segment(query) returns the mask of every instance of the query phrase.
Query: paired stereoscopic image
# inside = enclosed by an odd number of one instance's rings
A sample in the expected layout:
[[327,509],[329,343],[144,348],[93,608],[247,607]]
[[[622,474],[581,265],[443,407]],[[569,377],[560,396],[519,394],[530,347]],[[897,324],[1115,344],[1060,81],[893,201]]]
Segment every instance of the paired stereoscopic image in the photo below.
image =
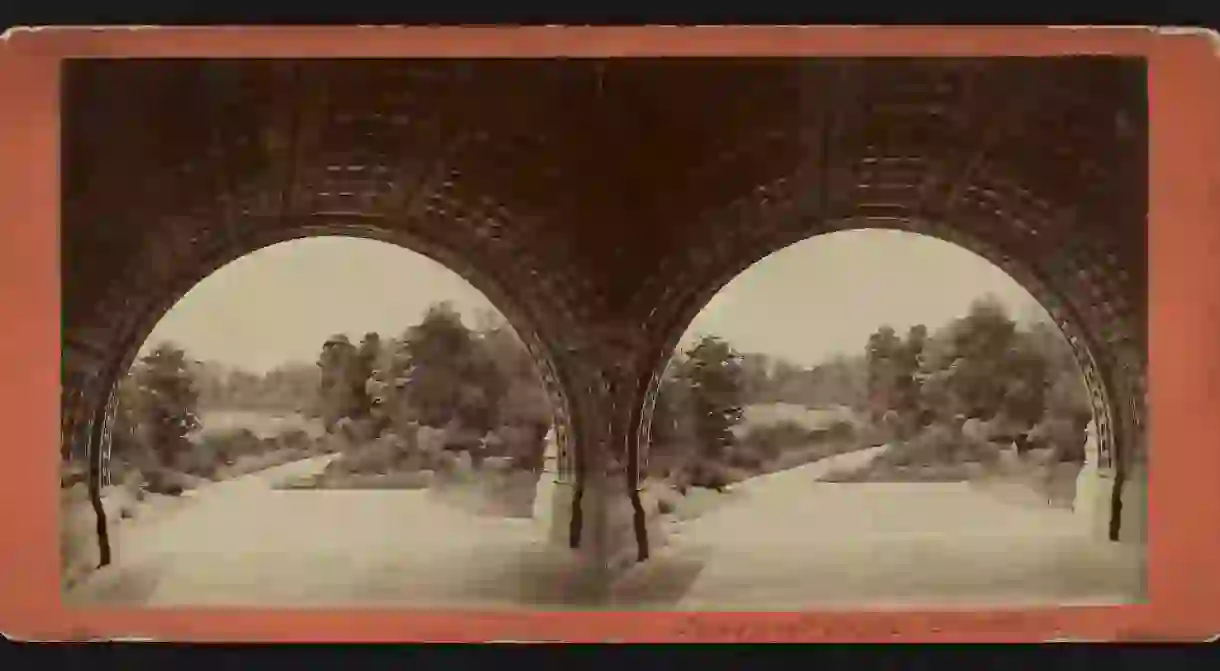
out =
[[1142,60],[1100,58],[385,60],[69,60],[62,71],[62,427],[59,534],[63,601],[70,606],[540,610],[793,611],[1130,604],[1144,600],[1147,470],[1147,97]]

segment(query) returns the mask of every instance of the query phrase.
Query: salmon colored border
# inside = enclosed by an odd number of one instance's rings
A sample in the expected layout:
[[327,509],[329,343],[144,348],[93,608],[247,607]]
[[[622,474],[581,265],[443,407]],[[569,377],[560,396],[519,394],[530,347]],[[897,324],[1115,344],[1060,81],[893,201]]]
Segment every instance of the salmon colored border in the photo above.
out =
[[[1220,93],[1216,45],[1204,35],[1169,34],[1143,29],[987,28],[663,28],[346,28],[60,29],[12,34],[0,47],[0,340],[1,463],[9,482],[0,488],[0,630],[14,637],[44,639],[141,635],[163,640],[261,641],[546,640],[584,641],[1011,640],[1149,638],[1200,639],[1220,632],[1220,420],[1215,397],[1220,385]],[[1121,607],[1054,609],[1023,612],[804,614],[537,613],[533,614],[222,610],[68,611],[59,603],[56,509],[59,345],[57,67],[63,57],[285,57],[791,55],[1051,55],[1080,53],[1142,55],[1149,59],[1151,114],[1151,473],[1148,605]]]

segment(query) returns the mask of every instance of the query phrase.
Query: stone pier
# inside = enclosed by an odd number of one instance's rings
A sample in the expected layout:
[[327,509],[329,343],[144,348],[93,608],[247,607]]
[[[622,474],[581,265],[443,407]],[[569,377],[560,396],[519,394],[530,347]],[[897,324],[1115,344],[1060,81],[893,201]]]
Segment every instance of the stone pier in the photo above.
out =
[[[582,526],[580,544],[575,551],[576,557],[588,571],[590,580],[604,582],[606,588],[620,574],[639,561],[639,545],[635,530],[635,509],[625,489],[625,480],[591,477],[581,495]],[[538,482],[533,514],[536,524],[544,530],[550,543],[561,548],[571,548],[571,525],[576,488],[574,483],[562,481],[559,471],[559,448],[553,435],[548,435],[542,474]],[[644,516],[650,553],[654,553],[666,543],[657,500],[646,485],[639,491],[640,503]]]
[[543,469],[538,481],[533,507],[533,518],[540,527],[546,530],[549,539],[553,542],[560,543],[565,542],[566,534],[557,537],[557,532],[555,511],[570,506],[570,494],[566,497],[567,501],[557,499],[562,490],[568,489],[559,483],[558,446],[553,429],[547,433],[543,462]]
[[1128,470],[1120,484],[1113,469],[1099,469],[1099,452],[1095,422],[1090,421],[1086,429],[1085,461],[1077,478],[1075,499],[1073,507],[1077,519],[1091,537],[1101,539],[1111,539],[1111,520],[1114,514],[1114,501],[1115,487],[1120,487],[1119,532],[1117,542],[1137,544],[1146,542],[1147,492],[1147,469],[1142,463],[1134,463]]

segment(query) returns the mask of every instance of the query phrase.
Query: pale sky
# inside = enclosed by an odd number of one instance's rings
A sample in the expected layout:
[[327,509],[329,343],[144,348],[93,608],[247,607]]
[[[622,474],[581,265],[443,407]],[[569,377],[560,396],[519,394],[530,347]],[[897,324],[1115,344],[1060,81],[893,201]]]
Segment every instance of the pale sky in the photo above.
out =
[[145,343],[145,350],[166,339],[185,349],[191,357],[262,372],[289,361],[316,362],[324,342],[333,334],[345,333],[356,344],[366,332],[375,331],[385,337],[398,337],[408,327],[418,323],[431,303],[449,299],[473,328],[478,310],[495,309],[484,295],[451,270],[422,255],[388,243],[349,237],[316,237],[290,241],[266,247],[226,265],[195,286],[163,317]]
[[[1033,316],[1040,310],[1032,297],[1003,272],[985,260],[954,245],[918,235],[890,231],[866,230],[819,236],[791,246],[760,261],[728,284],[694,320],[685,340],[708,332],[729,339],[738,350],[778,355],[808,366],[838,353],[859,354],[870,333],[884,323],[901,331],[918,322],[934,328],[965,313],[971,300],[990,293],[1011,307],[1014,317]],[[420,320],[429,304],[449,299],[473,327],[477,312],[493,308],[487,298],[453,272],[426,257],[387,243],[354,238],[328,237],[290,241],[262,249],[225,266],[198,284],[159,322],[143,348],[168,339],[185,348],[191,357],[262,372],[289,361],[315,361],[325,339],[344,332],[355,342],[368,330],[395,337]]]
[[930,237],[897,231],[868,229],[827,234],[798,242],[759,261],[726,285],[694,319],[683,339],[686,344],[705,333],[728,339],[738,351],[782,356],[796,363],[812,366],[836,354],[861,354],[870,334],[887,323],[900,334],[919,322],[933,330],[966,313],[972,301],[990,293],[1009,308],[1009,315],[1021,321],[1046,318],[1043,308],[1006,273],[983,258],[956,245]]

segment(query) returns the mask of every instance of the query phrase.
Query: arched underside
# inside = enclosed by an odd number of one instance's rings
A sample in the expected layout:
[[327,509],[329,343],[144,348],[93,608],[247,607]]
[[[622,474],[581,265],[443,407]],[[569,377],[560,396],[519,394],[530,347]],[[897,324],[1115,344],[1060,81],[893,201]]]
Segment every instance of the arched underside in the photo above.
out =
[[[701,261],[702,270],[692,269],[668,312],[657,312],[669,319],[656,332],[665,336],[655,351],[656,358],[641,384],[645,391],[636,426],[638,458],[640,464],[646,463],[653,413],[666,367],[680,341],[696,317],[723,288],[748,269],[790,245],[822,235],[853,230],[878,229],[902,231],[941,239],[974,253],[1002,269],[1047,310],[1072,349],[1083,378],[1097,428],[1098,466],[1103,472],[1119,481],[1110,506],[1108,535],[1117,541],[1121,523],[1121,483],[1133,461],[1146,459],[1143,433],[1144,411],[1141,403],[1127,395],[1128,407],[1120,400],[1133,389],[1141,389],[1143,367],[1109,370],[1101,365],[1103,348],[1116,346],[1133,347],[1129,334],[1092,333],[1081,312],[1092,307],[1087,301],[1081,309],[1081,296],[1059,292],[1040,269],[979,236],[977,230],[930,222],[913,216],[909,217],[866,217],[809,223],[804,231],[792,226],[776,230],[769,240],[755,236],[753,244],[721,247],[727,253],[713,262]],[[1121,352],[1139,362],[1139,349]]]
[[96,444],[98,419],[110,386],[137,339],[176,296],[223,261],[279,239],[336,232],[402,240],[460,273],[505,309],[541,363],[555,397],[566,399],[563,475],[572,482],[573,517],[567,540],[603,557],[631,544],[636,558],[648,555],[647,513],[639,491],[639,449],[660,366],[687,322],[728,279],[772,251],[819,233],[862,227],[901,228],[956,242],[1007,270],[1048,309],[1077,349],[1118,474],[1145,459],[1147,102],[1143,61],[1105,57],[1030,59],[734,59],[243,61],[74,61],[64,70],[63,203],[64,436]]
[[549,401],[561,459],[569,459],[568,437],[572,435],[569,406],[564,383],[546,345],[555,338],[542,329],[549,324],[538,319],[538,305],[520,302],[518,294],[505,290],[496,276],[478,267],[471,257],[405,230],[375,222],[336,217],[326,217],[315,220],[285,221],[276,226],[241,237],[228,237],[213,241],[197,239],[191,249],[191,258],[180,258],[176,264],[162,266],[171,272],[161,276],[157,284],[127,288],[125,319],[114,320],[111,333],[117,344],[94,359],[88,359],[68,341],[64,351],[77,353],[76,359],[67,360],[65,370],[79,381],[74,395],[63,402],[65,439],[86,439],[95,447],[89,455],[91,469],[107,473],[106,462],[109,458],[109,432],[116,408],[119,380],[136,360],[139,350],[159,322],[189,291],[219,269],[240,258],[279,243],[308,238],[343,237],[382,241],[424,256],[454,272],[478,290],[504,315],[531,355]]

